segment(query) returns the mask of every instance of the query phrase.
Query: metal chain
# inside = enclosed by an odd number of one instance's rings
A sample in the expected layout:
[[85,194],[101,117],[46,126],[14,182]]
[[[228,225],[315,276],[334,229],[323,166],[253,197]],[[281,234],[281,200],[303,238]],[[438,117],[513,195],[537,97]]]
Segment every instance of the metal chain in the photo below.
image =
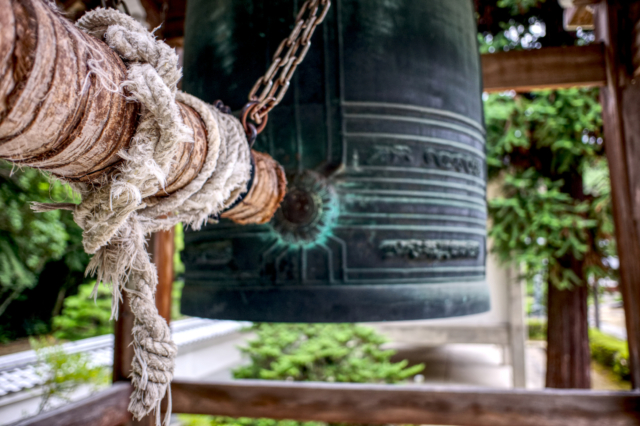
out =
[[[331,0],[306,0],[302,6],[296,18],[295,26],[289,36],[282,41],[274,54],[272,64],[263,76],[258,79],[249,94],[249,101],[245,106],[242,113],[242,122],[248,135],[253,138],[264,129],[268,119],[268,114],[283,98],[290,84],[291,79],[298,65],[302,62],[310,47],[310,41],[315,29],[324,19],[331,5]],[[247,117],[251,119],[257,126],[247,121]]]

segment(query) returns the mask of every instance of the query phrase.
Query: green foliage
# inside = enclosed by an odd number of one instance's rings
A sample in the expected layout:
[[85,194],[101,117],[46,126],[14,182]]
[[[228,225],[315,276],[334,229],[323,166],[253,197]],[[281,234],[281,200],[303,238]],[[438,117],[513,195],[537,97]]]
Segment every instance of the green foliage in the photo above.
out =
[[549,264],[549,277],[553,283],[562,288],[580,284],[580,279],[572,270],[559,267],[557,260],[568,253],[577,259],[583,259],[589,249],[589,239],[591,232],[597,225],[596,221],[588,219],[585,214],[588,210],[588,204],[574,200],[560,189],[562,182],[554,181],[539,176],[534,169],[529,169],[521,173],[515,172],[511,175],[505,175],[502,190],[506,197],[500,197],[490,201],[489,210],[494,223],[489,233],[494,242],[494,248],[503,261],[511,261],[515,257],[520,264],[524,264],[527,272],[531,275],[539,272],[541,265]]
[[[241,367],[234,371],[234,378],[249,379],[374,383],[394,383],[401,382],[419,373],[425,367],[421,364],[409,367],[407,361],[395,362],[390,361],[395,352],[381,348],[386,340],[370,328],[352,324],[256,324],[251,328],[257,337],[241,350],[252,361],[249,365]],[[324,423],[310,422],[282,421],[268,419],[259,419],[193,416],[180,416],[183,426],[319,426]]]
[[[629,358],[628,347],[627,342],[604,333],[592,327],[589,331],[589,338],[591,354],[592,359],[615,374],[621,380],[630,381]],[[547,321],[544,319],[530,318],[527,320],[529,340],[546,340],[547,334]]]
[[[484,95],[487,136],[487,161],[489,179],[497,183],[498,197],[489,201],[489,214],[493,223],[489,236],[494,240],[493,249],[503,261],[523,267],[527,280],[541,274],[547,282],[562,288],[584,283],[587,276],[615,278],[616,271],[611,269],[606,259],[615,255],[607,164],[604,157],[601,110],[597,89],[548,90],[525,94],[511,92]],[[498,0],[493,13],[501,19],[486,27],[478,39],[482,53],[503,50],[540,48],[547,43],[587,44],[593,41],[593,34],[579,30],[575,38],[559,31],[553,17],[557,12],[557,5],[535,0]],[[544,19],[551,20],[548,27]]]
[[611,369],[621,380],[630,380],[629,355],[627,342],[605,334],[596,329],[589,329],[589,335],[591,354],[592,358],[600,364]]
[[180,306],[182,290],[184,286],[184,281],[180,278],[185,271],[185,267],[181,259],[181,252],[184,248],[184,230],[181,222],[174,227],[174,257],[173,261],[174,265],[174,275],[176,279],[173,284],[172,293],[172,320],[180,319],[184,317],[180,311]]
[[53,327],[54,335],[57,339],[66,340],[77,340],[111,333],[113,330],[113,325],[110,321],[111,311],[111,294],[109,290],[103,286],[98,287],[96,298],[92,297],[92,293],[96,282],[81,285],[77,295],[67,297],[64,301],[64,307],[61,315],[57,316],[53,319]]
[[389,360],[395,352],[381,349],[386,340],[370,328],[352,324],[257,324],[253,329],[258,337],[241,351],[250,357],[251,364],[240,368],[234,372],[234,377],[244,379],[252,378],[271,380],[316,381],[373,383],[395,383],[406,379],[418,373],[423,369],[422,365],[407,368],[407,361],[394,363]]
[[172,292],[172,296],[171,315],[172,320],[176,320],[181,319],[186,317],[181,313],[180,308],[182,290],[184,286],[184,281],[180,280],[173,282]]
[[503,8],[510,8],[512,14],[521,14],[526,13],[530,9],[537,6],[540,3],[542,3],[546,0],[498,0],[497,5]]
[[109,371],[105,367],[93,365],[86,353],[68,353],[60,346],[54,346],[45,339],[32,339],[31,344],[35,348],[39,363],[36,372],[42,381],[41,389],[43,390],[39,411],[45,410],[54,398],[68,400],[72,393],[82,385],[91,385],[95,390],[109,384]]
[[[35,287],[43,270],[48,263],[62,260],[66,274],[84,270],[89,258],[82,249],[81,230],[73,221],[71,213],[67,211],[52,211],[38,214],[30,209],[30,202],[78,202],[78,198],[74,195],[69,187],[51,179],[39,171],[32,169],[12,170],[11,165],[0,161],[0,319],[0,333],[7,338],[13,338],[25,333],[25,330],[15,330],[17,324],[23,327],[28,318],[20,316],[27,313],[28,309],[7,310],[11,304],[25,298],[28,290]],[[55,306],[56,294],[50,302],[48,317],[43,319],[44,332],[48,329],[48,323]],[[64,288],[64,283],[54,283]],[[50,277],[53,281],[61,277]]]
[[0,162],[0,290],[3,302],[0,308],[0,316],[12,299],[10,296],[35,285],[37,276],[48,259],[60,259],[65,252],[70,235],[61,219],[61,211],[41,213],[35,213],[30,208],[30,201],[47,201],[53,198],[61,199],[68,194],[66,187],[58,184],[52,184],[36,170],[27,169],[13,173],[9,165]]
[[176,277],[181,275],[185,273],[185,268],[180,255],[182,250],[184,250],[184,232],[182,223],[178,223],[174,229],[174,256],[173,260],[174,266],[174,274]]
[[506,22],[499,22],[500,31],[494,34],[487,32],[478,34],[479,45],[481,53],[493,53],[497,51],[502,51],[526,49],[539,48],[542,40],[546,34],[544,22],[537,17],[535,13],[530,13],[532,8],[537,7],[541,3],[537,0],[498,0],[497,6],[509,9],[513,17]]
[[593,274],[599,278],[615,274],[604,260],[609,256],[615,255],[607,165],[603,155],[601,110],[595,89],[570,89],[560,91],[544,91],[526,95],[501,94],[487,96],[485,103],[489,176],[501,183],[500,196],[489,201],[489,211],[493,224],[489,235],[493,238],[495,251],[502,260],[524,265],[528,278],[543,272],[551,283],[561,288],[581,284],[582,280],[571,269],[563,267],[559,260],[566,256],[583,261],[586,274]]
[[[508,167],[516,167],[523,169],[533,167],[537,170],[543,170],[550,176],[558,176],[575,168],[582,169],[584,162],[590,162],[604,153],[602,145],[602,125],[601,110],[597,89],[581,89],[576,88],[553,91],[549,90],[525,95],[516,95],[509,93],[487,95],[485,105],[488,145],[488,162],[491,176]],[[540,155],[526,157],[528,153]]]
[[547,323],[546,319],[534,318],[527,318],[528,336],[529,340],[546,340],[547,336]]

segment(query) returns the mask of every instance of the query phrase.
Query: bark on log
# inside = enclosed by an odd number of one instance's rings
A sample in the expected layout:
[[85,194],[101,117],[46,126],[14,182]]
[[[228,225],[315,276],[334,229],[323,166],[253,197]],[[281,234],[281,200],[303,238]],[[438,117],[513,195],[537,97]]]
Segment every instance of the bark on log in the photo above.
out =
[[[2,50],[8,49],[14,51],[3,65],[4,74],[1,79],[7,82],[0,94],[0,156],[10,161],[49,171],[69,181],[92,181],[107,173],[119,159],[115,153],[126,146],[135,130],[138,106],[114,91],[125,79],[126,68],[114,52],[104,43],[83,33],[40,1],[17,1],[1,0],[3,15],[15,15],[15,26],[3,26],[3,32],[16,28],[13,37],[2,37]],[[99,70],[91,72],[89,64],[98,62]],[[98,78],[97,72],[106,77]],[[13,46],[6,46],[13,40]]]
[[[103,42],[82,32],[69,21],[40,0],[0,0],[0,124],[0,157],[20,165],[25,165],[47,171],[66,181],[98,184],[116,171],[120,158],[117,152],[127,147],[136,129],[139,109],[138,103],[129,101],[117,90],[126,78],[126,69],[121,59]],[[184,123],[193,130],[195,143],[181,143],[172,168],[167,178],[167,186],[158,196],[170,194],[184,187],[196,177],[204,164],[207,148],[205,127],[199,116],[192,108],[179,103]],[[281,192],[267,194],[265,208],[259,215],[262,219],[271,217],[283,196],[283,180],[264,186]],[[252,191],[236,208],[244,208],[248,202],[255,207],[265,203],[256,198],[266,196]],[[260,180],[283,179],[283,174],[261,169]],[[273,161],[272,167],[280,167]]]

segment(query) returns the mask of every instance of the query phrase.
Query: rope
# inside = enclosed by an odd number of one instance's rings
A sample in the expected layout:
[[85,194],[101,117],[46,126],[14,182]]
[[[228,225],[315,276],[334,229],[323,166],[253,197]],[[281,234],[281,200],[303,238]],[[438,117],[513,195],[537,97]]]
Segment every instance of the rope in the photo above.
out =
[[[156,423],[160,425],[160,405],[172,381],[177,348],[171,338],[171,332],[166,322],[158,313],[154,299],[157,282],[157,272],[146,250],[146,236],[153,232],[169,229],[180,222],[199,230],[209,216],[218,214],[245,192],[251,169],[251,154],[242,126],[238,120],[193,97],[177,90],[177,83],[181,77],[176,53],[168,45],[158,40],[134,19],[115,10],[99,8],[84,15],[77,24],[81,30],[104,41],[121,56],[127,67],[127,79],[118,90],[142,105],[138,128],[128,148],[118,154],[124,159],[117,173],[102,185],[95,187],[84,184],[73,184],[83,197],[79,205],[34,203],[33,210],[40,211],[62,208],[74,211],[74,219],[83,230],[83,244],[87,253],[94,254],[87,269],[88,274],[97,274],[97,286],[103,283],[111,285],[113,293],[112,318],[116,318],[123,291],[128,292],[131,310],[135,317],[133,332],[134,358],[132,364],[131,380],[135,390],[131,396],[129,409],[137,420],[156,410]],[[152,197],[164,186],[179,143],[194,143],[192,132],[183,122],[176,101],[189,105],[200,115],[207,132],[207,151],[205,163],[197,177],[182,189],[166,197]],[[106,79],[94,62],[91,70],[97,79]],[[165,418],[165,425],[169,422],[170,408]],[[110,87],[108,82],[102,81],[104,87]]]

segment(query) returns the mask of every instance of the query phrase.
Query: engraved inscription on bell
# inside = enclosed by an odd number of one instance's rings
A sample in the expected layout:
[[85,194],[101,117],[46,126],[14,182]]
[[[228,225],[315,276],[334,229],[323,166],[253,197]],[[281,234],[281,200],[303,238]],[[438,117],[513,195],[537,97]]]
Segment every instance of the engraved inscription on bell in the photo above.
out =
[[477,176],[481,175],[482,162],[476,157],[444,150],[427,149],[424,154],[424,159],[428,165],[434,165],[439,168],[472,174],[472,175]]
[[480,243],[475,241],[435,240],[384,240],[380,246],[380,250],[384,253],[385,257],[404,257],[412,259],[416,259],[425,258],[433,260],[444,260],[462,258],[477,258],[480,253]]

